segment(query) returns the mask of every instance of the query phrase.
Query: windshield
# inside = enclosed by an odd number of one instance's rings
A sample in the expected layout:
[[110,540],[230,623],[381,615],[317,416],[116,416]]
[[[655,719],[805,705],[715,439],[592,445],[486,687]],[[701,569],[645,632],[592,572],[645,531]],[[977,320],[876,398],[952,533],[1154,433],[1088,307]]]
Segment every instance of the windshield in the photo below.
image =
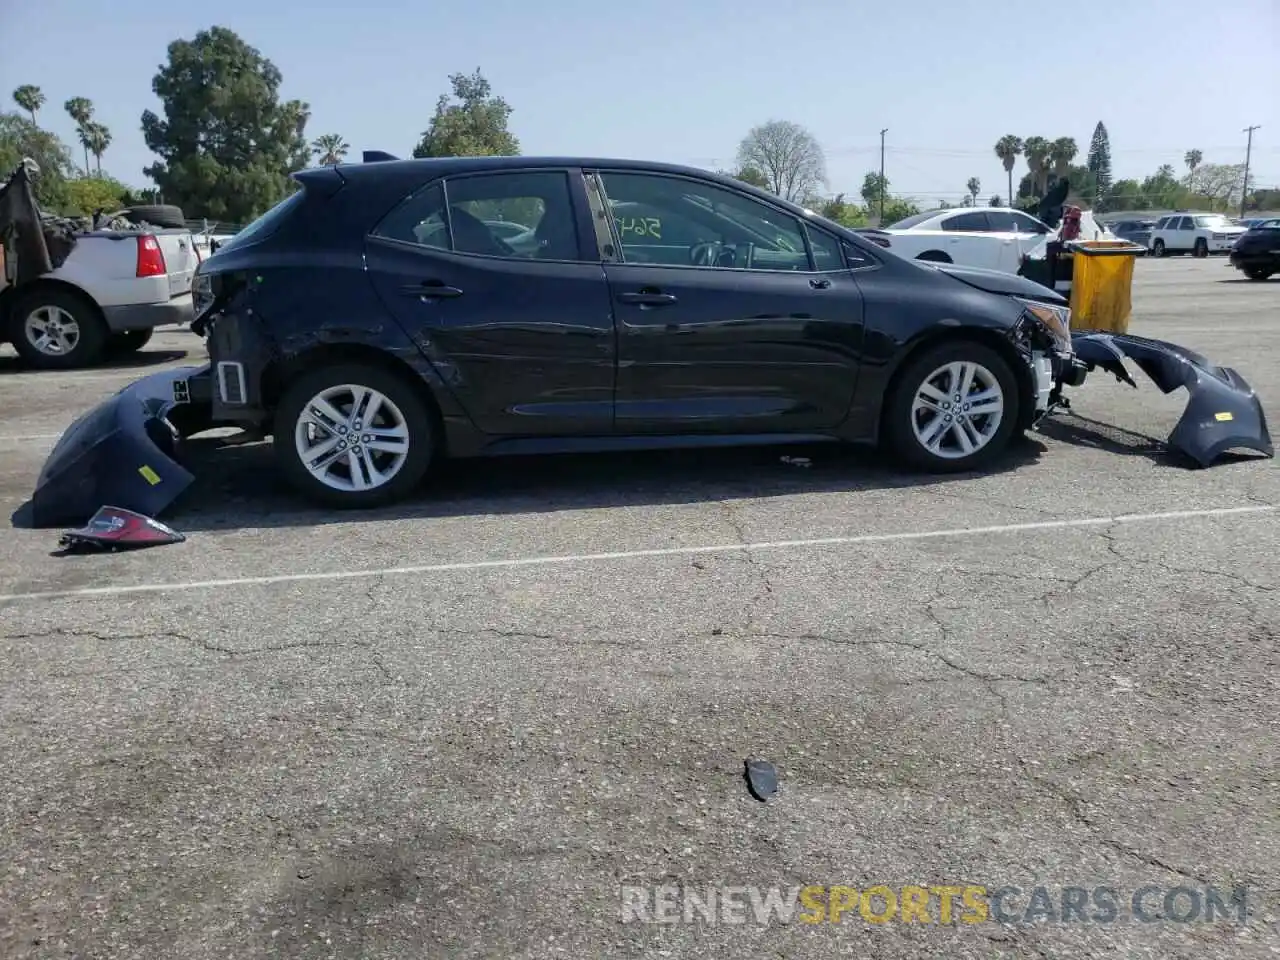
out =
[[278,227],[292,210],[301,203],[305,192],[300,188],[277,204],[230,239],[219,244],[218,253],[248,244],[257,239],[262,239]]
[[1198,227],[1217,228],[1227,227],[1231,225],[1227,219],[1221,215],[1212,215],[1208,216],[1197,216],[1193,219]]

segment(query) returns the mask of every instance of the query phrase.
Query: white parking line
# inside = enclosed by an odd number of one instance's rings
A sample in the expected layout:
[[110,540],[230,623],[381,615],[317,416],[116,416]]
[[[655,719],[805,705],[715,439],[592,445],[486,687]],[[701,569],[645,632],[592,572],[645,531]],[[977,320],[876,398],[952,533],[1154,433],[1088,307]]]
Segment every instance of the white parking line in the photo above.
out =
[[439,574],[569,564],[585,564],[718,553],[749,552],[836,546],[849,546],[943,538],[989,536],[1125,524],[1224,517],[1273,512],[1277,506],[1261,505],[1253,506],[1083,518],[990,526],[809,539],[720,544],[596,553],[530,557],[403,566],[365,570],[288,574],[194,581],[150,583],[0,595],[0,603],[61,598],[84,598],[149,593],[165,593],[230,587]]

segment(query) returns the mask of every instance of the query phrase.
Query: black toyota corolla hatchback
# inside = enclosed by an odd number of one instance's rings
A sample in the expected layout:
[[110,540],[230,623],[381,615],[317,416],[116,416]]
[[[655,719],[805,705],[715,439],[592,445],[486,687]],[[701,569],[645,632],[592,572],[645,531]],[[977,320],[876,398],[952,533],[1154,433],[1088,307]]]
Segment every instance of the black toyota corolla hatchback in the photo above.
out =
[[909,261],[807,210],[734,180],[694,169],[656,163],[576,158],[459,158],[405,161],[366,155],[366,162],[307,170],[295,176],[300,189],[205,260],[196,278],[197,331],[206,336],[211,360],[213,419],[270,433],[282,470],[301,491],[333,506],[369,506],[401,498],[443,457],[829,440],[887,444],[913,467],[934,471],[971,470],[987,464],[1050,407],[1056,378],[1073,369],[1067,307],[1057,293],[1017,276]]

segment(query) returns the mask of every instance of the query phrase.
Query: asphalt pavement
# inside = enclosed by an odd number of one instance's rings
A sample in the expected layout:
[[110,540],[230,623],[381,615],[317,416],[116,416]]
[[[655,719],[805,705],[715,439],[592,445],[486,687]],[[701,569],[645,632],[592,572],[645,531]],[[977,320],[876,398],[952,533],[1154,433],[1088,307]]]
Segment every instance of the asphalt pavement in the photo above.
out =
[[[202,478],[167,520],[190,538],[183,544],[119,556],[53,557],[58,531],[5,530],[0,561],[0,957],[292,958],[805,957],[1249,958],[1280,954],[1280,479],[1275,462],[1250,456],[1191,471],[1162,449],[1186,394],[1163,395],[1138,371],[1138,391],[1096,375],[1060,415],[988,475],[921,479],[863,452],[761,450],[479,462],[448,467],[411,505],[361,516],[302,508],[277,482],[264,444],[201,450]],[[1220,259],[1138,262],[1133,332],[1180,342],[1241,371],[1273,414],[1280,409],[1280,282],[1246,283]],[[6,517],[24,501],[56,436],[77,414],[147,371],[204,359],[193,334],[165,332],[129,368],[31,374],[0,354],[0,508]],[[942,890],[908,923],[906,887],[985,887],[987,908],[941,924]],[[775,763],[781,788],[766,804],[751,798],[741,772],[748,757]],[[769,891],[808,887],[809,917],[756,916]],[[720,897],[710,920],[689,894]]]

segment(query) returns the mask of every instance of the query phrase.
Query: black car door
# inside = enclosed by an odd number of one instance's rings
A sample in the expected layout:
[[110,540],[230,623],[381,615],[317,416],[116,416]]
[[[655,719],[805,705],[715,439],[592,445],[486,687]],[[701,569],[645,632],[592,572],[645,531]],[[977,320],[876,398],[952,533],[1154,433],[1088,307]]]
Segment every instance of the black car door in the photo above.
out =
[[846,416],[855,387],[863,327],[862,297],[835,238],[752,196],[699,178],[625,169],[601,169],[588,190],[596,206],[610,208],[611,240],[617,254],[604,262],[618,331],[618,367],[615,418],[620,433],[728,432],[735,433],[808,432],[833,427]]
[[615,367],[615,335],[608,291],[593,236],[580,170],[540,168],[469,174],[430,184],[393,210],[368,238],[366,249],[369,274],[383,303],[437,368],[479,430],[497,436],[603,435],[612,431]]

